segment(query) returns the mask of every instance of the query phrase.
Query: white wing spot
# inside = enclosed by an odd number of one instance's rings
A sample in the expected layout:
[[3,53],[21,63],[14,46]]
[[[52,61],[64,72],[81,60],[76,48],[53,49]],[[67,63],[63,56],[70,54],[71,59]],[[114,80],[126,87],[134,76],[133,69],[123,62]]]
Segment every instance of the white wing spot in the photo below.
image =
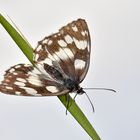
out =
[[21,95],[21,92],[17,91],[14,93],[17,95]]
[[88,51],[90,51],[90,46],[88,42],[87,47]]
[[48,59],[49,57],[52,61],[56,61],[55,60],[51,54],[49,52],[48,54]]
[[87,48],[87,41],[85,39],[83,42],[83,49],[82,47],[83,50]]
[[37,91],[35,89],[27,87],[20,87],[23,89],[27,92],[27,94],[35,96],[41,96],[41,94],[37,94]]
[[59,91],[55,86],[46,86],[46,89],[52,93],[55,93]]
[[36,68],[35,68],[31,71],[27,73],[30,75],[35,75],[36,77],[37,74],[41,74],[39,70]]
[[[13,71],[13,75],[18,75],[18,73],[14,72]],[[10,77],[10,76],[9,75],[9,77]]]
[[68,58],[68,56],[67,56],[62,48],[59,48],[59,51],[56,52],[57,56],[59,56],[59,58],[61,58],[63,60],[67,60]]
[[9,83],[4,83],[2,84],[7,86],[8,84]]
[[74,41],[73,40],[69,35],[67,35],[64,37],[66,42],[69,44],[70,44]]
[[38,76],[31,76],[33,75],[29,76],[29,78],[27,79],[30,84],[38,86],[42,86],[42,82],[39,80]]
[[58,40],[58,44],[62,47],[66,47],[67,45],[67,43],[66,42],[62,40]]
[[87,34],[85,33],[87,32],[83,31],[80,33],[84,36]]
[[10,80],[8,79],[6,79],[5,82],[10,82]]
[[20,81],[21,82],[26,83],[26,80],[22,78],[17,78],[16,80]]
[[13,88],[8,86],[6,86],[6,90],[7,89],[13,90]]
[[50,45],[54,42],[51,40],[50,40],[46,43],[49,45]]
[[79,29],[75,26],[72,27],[73,31],[77,32],[78,30]]
[[36,54],[35,56],[35,60],[38,60],[39,56],[39,54]]
[[78,49],[82,49],[82,50],[86,49],[87,45],[87,41],[86,40],[82,41],[84,40],[78,40],[75,38],[73,38],[74,41],[76,46]]
[[29,64],[24,64],[24,67],[28,67],[32,65]]
[[76,59],[74,63],[75,69],[83,69],[84,68],[86,63],[84,63],[86,62],[80,59]]
[[13,68],[8,71],[11,73],[15,71],[16,70]]
[[52,62],[52,60],[48,58],[44,58],[46,59],[40,63],[45,63],[49,65],[53,65]]
[[42,41],[43,44],[47,44],[48,40],[49,39],[46,39]]
[[16,66],[14,67],[16,68],[20,68],[22,66],[18,65]]
[[68,48],[64,48],[64,50],[71,60],[75,59],[74,58],[74,55],[70,49]]
[[42,45],[39,45],[36,50],[37,52],[41,50],[42,49]]
[[88,32],[86,31],[85,32],[85,33],[88,37]]
[[59,62],[60,61],[59,57],[55,54],[53,54],[53,56],[55,59],[55,60]]
[[21,82],[14,82],[15,85],[20,86],[25,86],[25,83]]

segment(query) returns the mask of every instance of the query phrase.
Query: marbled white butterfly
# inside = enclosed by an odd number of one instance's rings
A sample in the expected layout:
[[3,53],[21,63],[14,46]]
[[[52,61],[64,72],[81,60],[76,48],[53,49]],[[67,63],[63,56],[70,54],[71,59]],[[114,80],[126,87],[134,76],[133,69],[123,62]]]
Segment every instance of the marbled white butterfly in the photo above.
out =
[[86,75],[89,67],[90,57],[90,48],[91,50],[89,30],[86,23],[84,19],[79,19],[72,22],[61,28],[58,32],[51,35],[38,42],[36,49],[34,51],[34,59],[35,67],[31,65],[24,64],[20,64],[13,66],[7,70],[3,80],[0,85],[0,91],[4,93],[13,95],[32,96],[53,96],[65,94],[73,92],[80,94],[84,93],[83,88],[81,88],[79,84],[82,82]]

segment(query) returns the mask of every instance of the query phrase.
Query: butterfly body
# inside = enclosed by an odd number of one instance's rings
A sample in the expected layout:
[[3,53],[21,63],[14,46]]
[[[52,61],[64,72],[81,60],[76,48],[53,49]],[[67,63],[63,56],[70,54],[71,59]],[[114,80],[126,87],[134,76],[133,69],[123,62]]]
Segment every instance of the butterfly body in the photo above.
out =
[[88,29],[86,22],[82,18],[72,22],[61,28],[58,32],[51,35],[38,42],[38,44],[33,53],[34,57],[34,66],[25,64],[19,64],[14,66],[7,70],[5,76],[4,74],[4,79],[0,85],[0,91],[7,94],[27,96],[54,96],[66,94],[74,92],[78,94],[84,93],[83,89],[80,87],[80,83],[82,82],[86,75],[89,67],[90,59],[90,51],[91,47],[90,44],[90,37]]
[[71,91],[77,90],[78,88],[78,84],[74,81],[70,79],[65,79],[64,84],[65,87]]

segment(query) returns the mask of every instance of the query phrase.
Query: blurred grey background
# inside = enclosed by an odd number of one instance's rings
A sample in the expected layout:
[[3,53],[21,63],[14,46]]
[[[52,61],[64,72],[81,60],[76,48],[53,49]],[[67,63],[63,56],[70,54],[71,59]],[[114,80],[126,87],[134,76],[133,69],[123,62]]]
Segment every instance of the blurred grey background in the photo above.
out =
[[[98,133],[102,140],[136,140],[140,139],[140,108],[139,110],[140,102],[140,38],[140,2],[137,0],[70,0],[42,0],[30,1],[26,0],[22,1],[16,0],[0,0],[0,12],[8,14],[12,19],[34,48],[36,46],[38,41],[50,34],[57,31],[62,26],[78,18],[85,18],[88,24],[91,36],[92,47],[90,69],[85,79],[82,83],[82,87],[103,87],[116,89],[117,93],[113,93],[108,91],[97,91],[93,90],[87,92],[93,102],[95,109],[94,115],[92,112],[91,106],[85,95],[79,96],[76,99],[77,104],[79,105]],[[58,139],[65,140],[65,139],[69,140],[73,139],[88,140],[90,138],[73,118],[70,114],[65,115],[65,109],[57,97],[32,98],[26,97],[8,96],[0,93],[0,140],[43,140],[50,139],[54,140]],[[0,80],[4,79],[3,78],[4,71],[13,65],[20,63],[30,63],[28,61],[1,25],[0,27]]]

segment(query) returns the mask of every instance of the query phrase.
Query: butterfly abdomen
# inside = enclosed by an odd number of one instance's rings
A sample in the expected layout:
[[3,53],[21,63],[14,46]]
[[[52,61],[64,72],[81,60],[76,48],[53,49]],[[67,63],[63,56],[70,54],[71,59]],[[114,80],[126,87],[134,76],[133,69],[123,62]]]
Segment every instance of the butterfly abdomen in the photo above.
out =
[[56,79],[59,80],[63,81],[64,80],[63,76],[58,70],[53,67],[48,65],[49,64],[44,64],[44,68],[47,72],[50,76],[51,74],[51,77]]

